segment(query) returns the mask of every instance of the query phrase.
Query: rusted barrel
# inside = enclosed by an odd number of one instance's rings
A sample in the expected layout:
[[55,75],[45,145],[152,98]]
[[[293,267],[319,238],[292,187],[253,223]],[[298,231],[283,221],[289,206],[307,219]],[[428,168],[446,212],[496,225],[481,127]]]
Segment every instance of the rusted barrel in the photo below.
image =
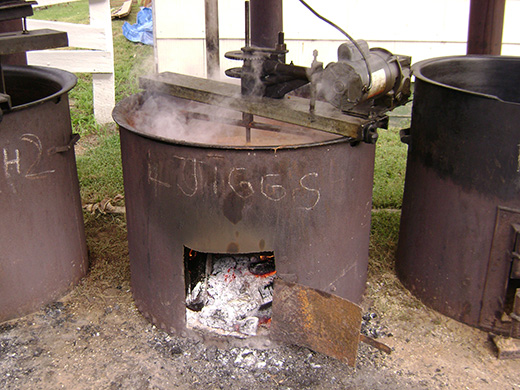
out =
[[508,333],[511,327],[510,315],[513,309],[513,296],[520,282],[513,272],[520,220],[520,100],[520,57],[465,56],[432,59],[414,64],[413,71],[416,78],[410,133],[405,136],[409,144],[406,177],[396,266],[399,279],[421,300],[438,311],[465,323],[485,329]]
[[0,222],[0,322],[27,314],[61,296],[86,273],[87,266],[87,252],[73,145],[77,138],[72,135],[67,92],[76,84],[76,77],[72,74],[61,70],[33,67],[4,67],[6,91],[12,100],[12,109],[4,108],[0,124],[0,203],[2,207]]
[[[276,273],[290,277],[293,281],[359,302],[364,291],[367,271],[374,159],[374,145],[362,144],[352,147],[346,138],[309,129],[304,129],[279,122],[266,121],[263,127],[280,126],[280,131],[252,130],[251,141],[246,143],[244,127],[232,125],[233,112],[217,109],[217,116],[205,121],[203,114],[193,115],[186,123],[182,110],[198,110],[200,106],[167,96],[139,94],[128,98],[117,105],[113,114],[120,129],[133,295],[140,310],[153,322],[172,333],[184,334],[186,330],[186,304],[183,256],[187,247],[199,252],[223,254],[274,252]],[[175,122],[181,122],[185,131],[169,132]],[[155,124],[147,123],[146,118],[155,120]],[[160,113],[151,110],[160,107]]]

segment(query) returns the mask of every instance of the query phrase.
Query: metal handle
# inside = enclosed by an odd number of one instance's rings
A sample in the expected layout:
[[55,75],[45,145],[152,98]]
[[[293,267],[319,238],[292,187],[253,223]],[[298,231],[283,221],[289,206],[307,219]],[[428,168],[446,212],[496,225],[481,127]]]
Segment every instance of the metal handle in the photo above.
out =
[[411,135],[410,128],[407,128],[400,130],[400,138],[402,143],[404,143],[408,145],[410,145],[411,141]]
[[68,144],[63,146],[58,146],[52,147],[47,151],[48,155],[53,155],[59,153],[63,153],[68,151],[71,150],[80,138],[80,135],[76,133],[73,133],[71,138]]
[[510,279],[520,279],[520,224],[513,224],[512,226],[514,235],[513,240],[513,245],[511,253],[511,259],[512,263],[511,266]]

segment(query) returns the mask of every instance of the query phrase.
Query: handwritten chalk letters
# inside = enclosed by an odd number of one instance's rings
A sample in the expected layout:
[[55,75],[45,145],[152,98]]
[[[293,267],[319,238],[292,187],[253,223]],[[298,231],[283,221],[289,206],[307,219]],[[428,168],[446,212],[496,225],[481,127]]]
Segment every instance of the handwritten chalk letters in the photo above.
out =
[[319,176],[318,172],[306,172],[295,176],[292,171],[284,172],[269,172],[262,174],[255,173],[253,168],[239,167],[231,167],[221,164],[222,156],[209,156],[204,160],[175,155],[167,160],[153,158],[152,153],[148,152],[147,182],[153,186],[156,196],[159,188],[174,190],[179,194],[188,197],[200,196],[210,193],[215,196],[223,195],[231,190],[239,197],[243,199],[259,196],[273,202],[279,202],[283,200],[289,200],[295,207],[306,210],[312,210],[320,202]]

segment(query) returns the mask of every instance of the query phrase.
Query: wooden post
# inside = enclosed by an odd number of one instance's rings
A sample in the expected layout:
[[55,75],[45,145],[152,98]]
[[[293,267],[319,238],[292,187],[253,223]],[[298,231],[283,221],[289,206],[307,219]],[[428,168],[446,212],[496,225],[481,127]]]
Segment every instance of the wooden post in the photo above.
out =
[[482,54],[501,55],[503,25],[505,9],[505,0],[471,0],[470,7],[470,12],[467,49],[467,54]]
[[115,103],[115,86],[113,60],[113,50],[112,27],[110,1],[104,0],[89,0],[90,18],[90,25],[94,27],[102,27],[105,31],[105,45],[104,50],[111,58],[111,71],[106,73],[92,73],[93,85],[94,115],[97,122],[102,124],[112,122],[112,113]]

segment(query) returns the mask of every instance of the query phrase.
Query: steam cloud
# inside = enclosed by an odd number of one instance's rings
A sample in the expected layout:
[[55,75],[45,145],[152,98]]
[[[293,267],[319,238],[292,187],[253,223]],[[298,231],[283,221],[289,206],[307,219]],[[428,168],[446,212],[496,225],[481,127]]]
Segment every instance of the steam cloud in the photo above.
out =
[[127,107],[125,112],[127,122],[139,132],[170,141],[209,145],[236,146],[267,146],[278,147],[288,145],[300,145],[323,141],[336,137],[330,134],[266,119],[255,117],[255,120],[260,120],[265,123],[281,125],[283,129],[279,132],[265,130],[253,129],[251,133],[251,143],[246,143],[246,134],[244,125],[230,124],[229,121],[241,121],[242,113],[212,105],[203,104],[160,94],[146,93]]

